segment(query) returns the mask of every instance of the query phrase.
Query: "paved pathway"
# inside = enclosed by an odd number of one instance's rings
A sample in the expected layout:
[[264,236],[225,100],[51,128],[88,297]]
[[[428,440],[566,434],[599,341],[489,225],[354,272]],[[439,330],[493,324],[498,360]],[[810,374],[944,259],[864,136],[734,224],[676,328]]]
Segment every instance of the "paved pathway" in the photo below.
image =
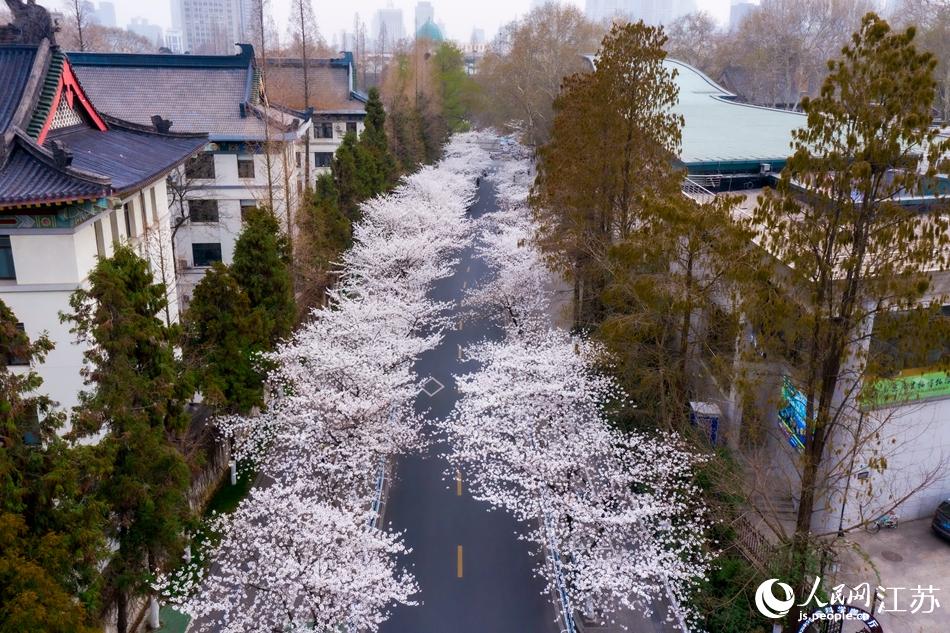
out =
[[[518,540],[519,525],[509,516],[469,497],[464,474],[444,476],[449,464],[440,456],[446,446],[435,443],[424,455],[407,456],[396,463],[394,483],[388,498],[385,520],[393,529],[404,532],[406,542],[414,550],[407,560],[421,587],[420,606],[398,608],[381,630],[385,633],[558,633],[553,604],[533,570],[540,561],[531,544]],[[439,347],[421,356],[415,368],[420,377],[432,376],[446,386],[432,397],[420,393],[416,409],[427,412],[431,420],[447,415],[458,398],[451,375],[472,369],[460,362],[458,349],[488,337],[499,337],[503,334],[483,320],[468,320],[460,330],[449,332]],[[468,249],[462,253],[455,275],[438,283],[431,293],[434,299],[460,302],[463,292],[488,274],[487,266]],[[477,202],[470,211],[472,218],[495,209],[493,187],[483,178]],[[456,307],[456,317],[463,316],[462,308]]]

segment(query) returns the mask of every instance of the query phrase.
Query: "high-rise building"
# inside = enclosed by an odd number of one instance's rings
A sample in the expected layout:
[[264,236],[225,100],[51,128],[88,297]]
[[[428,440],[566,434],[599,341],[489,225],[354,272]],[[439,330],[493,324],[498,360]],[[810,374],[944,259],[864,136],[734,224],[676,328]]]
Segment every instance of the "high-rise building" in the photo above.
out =
[[428,1],[419,1],[415,8],[415,13],[414,32],[417,32],[427,22],[435,20],[433,4]]
[[667,24],[675,18],[674,4],[669,0],[586,0],[585,14],[590,19],[598,22],[616,18],[632,21],[642,20],[648,24],[654,25]]
[[730,9],[730,17],[729,24],[730,30],[735,30],[740,26],[742,22],[753,10],[757,5],[751,2],[743,2],[734,0]]
[[98,7],[93,7],[92,3],[88,3],[87,7],[91,8],[90,15],[91,21],[105,27],[117,27],[115,8],[113,2],[102,1],[98,3]]
[[391,51],[397,43],[406,37],[402,9],[394,8],[390,2],[387,8],[377,10],[372,20],[367,45],[373,47]]
[[132,19],[128,26],[128,30],[141,36],[147,39],[157,47],[164,46],[164,41],[162,33],[162,28],[158,25],[152,24],[146,19],[141,17],[137,17]]
[[174,29],[181,31],[184,49],[193,53],[233,54],[235,42],[249,43],[255,31],[255,0],[172,0],[172,23]]
[[181,31],[176,29],[167,29],[164,34],[164,46],[175,54],[181,54],[186,50],[184,46],[183,35]]

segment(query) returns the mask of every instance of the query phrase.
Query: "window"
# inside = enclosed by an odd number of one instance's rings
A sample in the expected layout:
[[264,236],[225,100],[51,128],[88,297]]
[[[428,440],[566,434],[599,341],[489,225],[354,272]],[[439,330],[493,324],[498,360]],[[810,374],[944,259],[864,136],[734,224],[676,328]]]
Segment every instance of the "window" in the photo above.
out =
[[6,235],[0,235],[0,279],[16,279],[16,275],[15,270],[10,236]]
[[99,258],[105,258],[106,256],[104,233],[101,220],[95,220],[94,225],[94,231],[97,250],[97,254]]
[[133,209],[131,203],[127,203],[123,205],[123,213],[126,235],[129,239],[135,235],[133,228]]
[[333,156],[333,152],[316,152],[314,155],[315,167],[330,167],[332,163]]
[[6,366],[29,366],[29,357],[26,355],[28,340],[25,334],[25,327],[23,323],[17,323],[15,327],[18,334],[9,342],[13,345],[2,349],[2,354],[5,359]]
[[247,217],[249,213],[257,208],[257,202],[253,200],[241,200],[240,204],[240,208],[241,218],[242,222],[246,221]]
[[150,188],[150,192],[152,211],[152,218],[154,223],[158,223],[159,221],[157,201],[155,188],[154,186]]
[[186,162],[185,169],[185,174],[188,179],[215,179],[214,155],[210,153],[204,152]]
[[140,214],[143,231],[148,229],[148,221],[146,207],[146,200],[144,190],[140,194]]
[[330,122],[315,123],[313,127],[314,137],[316,138],[331,139],[334,137],[333,126]]
[[118,243],[120,239],[117,216],[118,210],[113,210],[110,214],[110,224],[112,239],[113,244]]
[[358,122],[352,121],[348,121],[346,124],[346,129],[347,133],[352,133],[356,134],[358,132],[357,123]]
[[253,157],[238,157],[237,161],[238,169],[238,177],[244,179],[255,177],[255,169]]
[[300,152],[296,152],[296,167],[300,169],[302,162],[301,158],[301,154]]
[[219,221],[218,201],[214,200],[189,200],[188,203],[190,221],[196,223],[211,223]]
[[222,261],[221,248],[221,243],[192,243],[193,263],[195,267],[206,267],[210,266],[215,262]]

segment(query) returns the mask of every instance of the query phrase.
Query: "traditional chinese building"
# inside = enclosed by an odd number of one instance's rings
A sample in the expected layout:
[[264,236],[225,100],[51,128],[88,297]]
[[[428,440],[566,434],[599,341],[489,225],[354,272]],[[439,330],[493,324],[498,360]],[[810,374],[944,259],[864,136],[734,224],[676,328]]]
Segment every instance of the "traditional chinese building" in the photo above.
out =
[[305,63],[301,58],[275,58],[267,60],[267,82],[269,94],[275,99],[291,107],[310,110],[312,117],[312,132],[305,150],[313,173],[318,174],[328,170],[334,153],[348,132],[362,133],[366,114],[365,105],[368,97],[356,89],[356,70],[352,53],[344,52],[339,58],[309,59]]
[[307,140],[311,133],[310,111],[299,111],[273,104],[265,92],[263,78],[255,60],[253,46],[241,44],[236,55],[183,55],[163,54],[67,53],[89,97],[102,112],[144,125],[156,114],[171,122],[174,132],[206,133],[210,141],[200,155],[170,175],[168,190],[172,212],[171,225],[181,300],[186,305],[194,288],[214,261],[231,262],[235,243],[242,229],[242,218],[249,208],[268,205],[292,234],[306,171],[301,166]]
[[[37,370],[44,379],[44,390],[66,410],[75,405],[82,386],[83,346],[75,343],[67,325],[60,323],[59,313],[69,311],[69,295],[88,282],[88,275],[100,258],[110,257],[117,243],[128,243],[150,261],[154,275],[169,286],[169,307],[161,317],[173,322],[179,316],[170,242],[161,237],[169,235],[170,225],[166,176],[207,145],[207,135],[171,133],[167,122],[159,117],[134,123],[100,112],[78,80],[74,67],[56,44],[48,14],[37,5],[14,4],[14,23],[0,27],[0,254],[0,299],[12,309],[32,339],[46,332],[56,347]],[[19,360],[8,357],[7,365],[16,365]]]

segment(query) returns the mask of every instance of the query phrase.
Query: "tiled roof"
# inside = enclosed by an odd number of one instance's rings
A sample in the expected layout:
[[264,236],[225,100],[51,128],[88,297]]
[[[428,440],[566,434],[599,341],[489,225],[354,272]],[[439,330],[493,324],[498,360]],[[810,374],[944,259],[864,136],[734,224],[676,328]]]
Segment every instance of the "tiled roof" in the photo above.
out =
[[109,179],[91,174],[81,174],[74,168],[65,168],[56,166],[50,153],[43,151],[29,140],[21,136],[16,136],[8,160],[0,171],[0,207],[7,207],[39,202],[46,203],[59,203],[102,198],[108,196],[110,191]]
[[212,141],[259,141],[265,138],[264,121],[252,112],[257,96],[252,48],[244,45],[241,54],[235,56],[89,53],[67,53],[83,87],[99,111],[114,117],[145,126],[151,125],[151,116],[158,115],[173,122],[171,132],[208,133]]
[[1,46],[0,51],[0,103],[0,134],[7,129],[19,105],[33,66],[34,58],[37,50],[35,46]]
[[309,103],[304,103],[303,87],[304,69],[302,58],[275,58],[267,60],[266,77],[266,89],[270,99],[298,109],[313,108],[317,112],[350,112],[358,114],[366,113],[364,103],[352,90],[349,73],[351,69],[349,56],[335,59],[315,59],[307,61],[307,74],[309,81]]
[[65,58],[61,51],[57,48],[51,51],[49,64],[44,81],[40,87],[40,93],[31,119],[27,125],[26,132],[34,139],[38,139],[51,110],[54,106],[53,101],[56,96],[57,91],[62,75]]
[[113,190],[118,194],[141,187],[181,162],[184,158],[201,150],[207,142],[207,138],[199,135],[189,136],[160,134],[136,129],[113,119],[108,119],[109,129],[104,132],[85,126],[76,126],[51,132],[47,140],[48,144],[54,141],[61,141],[73,154],[73,167],[81,170],[110,176]]

